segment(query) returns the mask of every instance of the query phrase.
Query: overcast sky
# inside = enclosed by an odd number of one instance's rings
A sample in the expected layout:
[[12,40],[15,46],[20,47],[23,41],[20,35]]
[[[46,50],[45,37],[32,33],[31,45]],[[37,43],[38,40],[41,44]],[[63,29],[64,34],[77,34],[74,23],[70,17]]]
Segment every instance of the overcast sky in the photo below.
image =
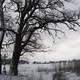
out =
[[[35,61],[33,60],[39,61],[43,61],[56,60],[54,61],[58,60],[56,61],[61,60],[65,60],[76,59],[80,59],[80,32],[76,32],[70,31],[67,30],[66,32],[66,36],[62,37],[62,39],[58,40],[55,45],[53,44],[52,43],[51,39],[47,39],[50,37],[46,36],[48,37],[44,37],[43,43],[46,45],[48,45],[46,46],[51,48],[48,48],[48,52],[42,53],[38,53],[34,55],[34,57],[31,56],[31,60]],[[68,3],[69,2],[64,2],[65,7],[65,11],[66,9],[69,10],[75,11],[75,12],[77,15],[80,11],[80,0],[72,0],[71,4],[70,2]],[[25,55],[24,56],[26,59]]]
[[[60,40],[58,40],[56,44],[52,44],[50,40],[46,38],[45,44],[47,44],[47,47],[50,47],[46,50],[49,52],[35,53],[33,57],[31,55],[31,59],[29,55],[29,57],[31,61],[36,61],[34,60],[39,61],[46,61],[55,60],[53,61],[65,60],[80,59],[80,34],[79,36],[80,33],[74,32],[70,32],[68,37],[65,37]],[[26,56],[25,56],[26,54],[23,56],[23,58],[24,56],[26,60]]]

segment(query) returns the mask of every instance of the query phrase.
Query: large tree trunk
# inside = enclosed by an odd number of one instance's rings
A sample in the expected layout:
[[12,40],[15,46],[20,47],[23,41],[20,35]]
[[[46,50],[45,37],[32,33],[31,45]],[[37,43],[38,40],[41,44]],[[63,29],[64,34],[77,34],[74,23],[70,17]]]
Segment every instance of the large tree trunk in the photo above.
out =
[[20,35],[16,35],[15,46],[14,44],[14,49],[12,57],[12,60],[10,66],[10,74],[13,75],[18,75],[18,63],[20,58],[21,50],[22,52],[21,45],[21,36]]
[[[20,54],[18,51],[15,51],[13,54],[13,55],[10,67],[10,74],[13,75],[18,75],[18,64],[20,57],[19,53]],[[16,54],[17,54],[17,55],[16,56]]]

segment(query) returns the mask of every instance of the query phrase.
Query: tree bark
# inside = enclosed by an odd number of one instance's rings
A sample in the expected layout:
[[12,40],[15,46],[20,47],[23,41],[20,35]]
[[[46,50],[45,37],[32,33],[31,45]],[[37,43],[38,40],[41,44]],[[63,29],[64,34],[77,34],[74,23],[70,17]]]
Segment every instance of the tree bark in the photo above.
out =
[[21,50],[22,52],[21,45],[21,36],[17,34],[16,37],[14,48],[13,55],[12,56],[12,60],[10,66],[10,74],[13,75],[18,75],[18,63],[20,58]]
[[[18,64],[20,57],[18,54],[20,53],[16,51],[16,52],[13,53],[13,55],[10,67],[10,74],[13,75],[18,75]],[[16,54],[17,54],[17,55],[16,56]]]

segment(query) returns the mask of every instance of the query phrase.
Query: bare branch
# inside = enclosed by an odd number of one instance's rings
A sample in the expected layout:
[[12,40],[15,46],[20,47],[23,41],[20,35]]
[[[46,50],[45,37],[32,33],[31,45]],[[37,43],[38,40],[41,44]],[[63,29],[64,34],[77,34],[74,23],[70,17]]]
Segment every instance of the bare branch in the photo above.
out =
[[0,31],[9,31],[15,34],[16,34],[18,33],[13,30],[8,28],[0,28]]

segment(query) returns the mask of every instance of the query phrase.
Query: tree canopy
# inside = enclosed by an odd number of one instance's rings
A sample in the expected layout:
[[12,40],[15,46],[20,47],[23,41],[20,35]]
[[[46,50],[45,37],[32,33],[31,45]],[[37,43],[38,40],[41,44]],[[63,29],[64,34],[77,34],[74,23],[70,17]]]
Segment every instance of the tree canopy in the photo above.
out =
[[66,0],[9,0],[9,2],[7,1],[5,2],[4,7],[4,12],[6,16],[5,17],[7,27],[3,28],[0,28],[0,30],[2,30],[10,33],[7,34],[11,35],[11,37],[9,36],[11,43],[9,44],[14,43],[14,47],[13,52],[11,66],[11,74],[12,72],[15,76],[16,75],[18,74],[18,70],[17,69],[19,60],[21,55],[23,55],[22,51],[23,52],[30,52],[35,50],[36,49],[40,49],[41,46],[38,41],[40,38],[40,32],[43,31],[43,32],[46,31],[48,32],[50,36],[53,36],[53,40],[55,35],[56,37],[58,32],[63,33],[65,33],[61,30],[63,29],[59,29],[58,26],[63,25],[64,25],[70,29],[71,30],[76,31],[76,27],[80,26],[80,24],[78,20],[80,19],[80,15],[78,12],[78,15],[75,11],[66,9],[64,3],[66,2],[70,2]]

